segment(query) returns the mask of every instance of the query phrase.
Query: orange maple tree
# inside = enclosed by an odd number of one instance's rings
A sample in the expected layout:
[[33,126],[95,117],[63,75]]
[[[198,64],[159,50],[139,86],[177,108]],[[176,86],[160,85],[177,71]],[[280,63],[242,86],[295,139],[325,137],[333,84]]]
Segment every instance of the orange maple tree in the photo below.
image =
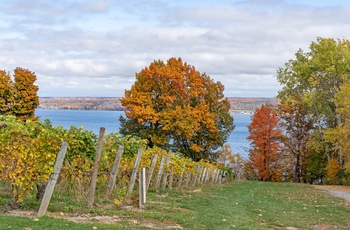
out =
[[14,79],[10,78],[10,74],[3,70],[0,70],[0,115],[15,115],[18,119],[23,120],[37,120],[34,113],[39,104],[39,98],[37,92],[39,88],[35,85],[36,77],[35,73],[23,68],[17,67],[14,71]]
[[169,150],[181,152],[185,156],[197,161],[201,159],[214,160],[216,157],[214,150],[222,146],[225,142],[233,128],[233,118],[229,113],[230,105],[223,93],[224,87],[220,82],[214,82],[208,75],[199,73],[194,67],[182,62],[181,58],[171,58],[165,63],[162,61],[155,61],[136,75],[136,80],[131,89],[125,91],[125,95],[121,100],[123,106],[125,106],[125,112],[126,118],[120,117],[121,126],[120,133],[125,135],[129,134],[137,136],[148,140],[149,147],[158,146]]
[[251,141],[251,148],[249,152],[249,158],[252,163],[254,168],[258,173],[258,179],[264,181],[279,180],[278,169],[278,152],[281,147],[279,140],[283,137],[282,130],[278,128],[279,119],[277,115],[273,109],[269,105],[263,104],[260,108],[256,109],[252,117],[251,123],[248,128],[250,134],[247,138],[247,140]]
[[0,72],[0,115],[6,114],[10,113],[13,105],[14,96],[13,87],[13,83],[11,79],[10,74],[3,70],[1,71]]
[[39,88],[34,84],[37,79],[35,73],[23,68],[17,67],[14,71],[14,91],[15,95],[14,99],[13,114],[18,118],[22,120],[37,120],[34,114],[36,109],[39,104],[39,98],[37,92]]

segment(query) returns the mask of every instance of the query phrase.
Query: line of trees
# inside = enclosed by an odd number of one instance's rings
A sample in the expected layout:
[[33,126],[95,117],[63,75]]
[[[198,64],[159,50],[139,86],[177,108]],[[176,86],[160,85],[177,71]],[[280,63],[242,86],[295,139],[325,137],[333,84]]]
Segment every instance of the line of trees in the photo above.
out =
[[[264,106],[256,110],[252,118],[252,123],[249,128],[250,135],[247,139],[252,141],[252,147],[250,151],[250,160],[253,165],[258,178],[262,180],[292,180],[296,182],[304,182],[315,183],[326,182],[332,184],[349,184],[350,162],[350,146],[349,142],[350,132],[350,41],[343,39],[318,38],[316,42],[311,43],[309,52],[299,50],[295,55],[295,59],[287,62],[284,68],[277,69],[277,78],[282,87],[277,96],[280,101],[278,107],[268,109]],[[269,151],[266,147],[274,146],[274,149]],[[274,133],[266,127],[274,127]],[[265,119],[269,121],[265,124],[261,124]]]
[[35,85],[36,77],[35,73],[23,68],[17,67],[14,71],[14,75],[12,80],[10,73],[4,70],[0,70],[0,115],[12,115],[16,116],[19,120],[36,120],[35,114],[35,110],[39,104],[39,98],[37,92],[39,88]]

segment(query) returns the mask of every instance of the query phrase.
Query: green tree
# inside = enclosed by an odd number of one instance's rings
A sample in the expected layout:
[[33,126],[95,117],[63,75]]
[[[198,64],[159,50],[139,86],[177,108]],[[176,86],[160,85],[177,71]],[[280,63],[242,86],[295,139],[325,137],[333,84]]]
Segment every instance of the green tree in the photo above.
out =
[[[282,101],[287,100],[292,95],[297,95],[307,110],[306,112],[315,122],[313,131],[318,133],[311,136],[318,140],[309,140],[313,150],[312,152],[317,153],[317,159],[327,159],[329,163],[332,158],[337,158],[342,168],[344,164],[345,149],[338,145],[339,148],[334,148],[336,143],[331,139],[325,137],[325,130],[337,131],[334,128],[342,126],[342,119],[339,110],[340,103],[336,98],[337,93],[341,90],[341,86],[349,79],[350,73],[350,41],[344,39],[338,40],[327,38],[318,38],[316,42],[311,43],[309,52],[305,52],[301,50],[297,52],[294,59],[286,63],[285,68],[278,69],[277,73],[277,77],[282,86],[282,88],[277,97]],[[326,155],[321,158],[320,154]],[[315,144],[321,146],[316,148]],[[316,169],[320,172],[324,171]],[[324,164],[317,164],[319,166]]]
[[17,67],[14,72],[14,99],[13,114],[18,118],[22,120],[36,120],[35,114],[35,110],[39,104],[39,98],[37,92],[39,88],[35,85],[36,77],[35,73],[25,69]]
[[348,78],[350,71],[350,42],[347,40],[337,40],[325,38],[318,38],[316,42],[312,42],[310,46],[310,51],[306,53],[301,50],[296,53],[296,59],[286,63],[286,67],[278,69],[277,74],[278,79],[282,86],[282,90],[279,92],[278,97],[283,100],[293,94],[299,95],[303,100],[309,104],[310,113],[314,115],[319,123],[325,124],[329,127],[334,127],[341,122],[336,112],[337,105],[334,98],[342,83]]
[[294,166],[293,173],[294,174],[293,179],[294,182],[306,182],[306,170],[308,159],[308,150],[307,146],[308,142],[311,137],[311,133],[313,126],[314,121],[312,117],[308,114],[307,107],[303,104],[298,95],[292,95],[288,98],[282,100],[278,107],[278,114],[282,121],[282,125],[284,128],[285,134],[283,139],[284,147],[284,151],[286,155],[290,158],[290,161],[286,161],[286,164],[291,164]]
[[136,81],[130,90],[126,90],[124,96],[121,100],[123,106],[125,106],[125,112],[126,118],[120,117],[121,126],[120,133],[124,135],[128,135],[139,136],[143,139],[147,139],[150,147],[157,146],[170,150],[180,152],[185,156],[197,161],[202,159],[206,159],[212,161],[216,160],[217,155],[214,151],[224,144],[233,128],[233,119],[229,113],[230,105],[223,93],[225,87],[219,82],[214,82],[208,75],[199,73],[194,67],[185,63],[179,58],[171,58],[165,63],[162,61],[155,61],[145,68],[136,74]]
[[350,145],[349,141],[350,135],[350,103],[349,99],[350,95],[350,79],[344,82],[335,96],[336,102],[338,107],[337,108],[341,122],[342,123],[333,128],[328,128],[325,132],[325,139],[333,144],[333,149],[337,152],[341,152],[343,153],[339,162],[340,163],[346,162],[343,165],[348,173],[350,173]]
[[308,159],[306,168],[307,174],[306,173],[307,182],[312,184],[323,183],[326,175],[327,160],[327,156],[325,153],[329,147],[329,143],[327,143],[324,139],[323,134],[319,133],[319,129],[315,129],[312,134],[311,138],[307,144],[308,153],[307,159]]

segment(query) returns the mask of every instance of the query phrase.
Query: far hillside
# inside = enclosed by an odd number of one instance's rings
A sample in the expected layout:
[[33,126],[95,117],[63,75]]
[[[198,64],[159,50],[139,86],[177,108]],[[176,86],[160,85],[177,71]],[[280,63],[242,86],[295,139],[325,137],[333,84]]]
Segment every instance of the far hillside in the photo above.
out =
[[229,97],[228,99],[230,103],[231,107],[231,112],[238,113],[251,113],[257,108],[261,107],[261,105],[266,104],[277,104],[277,99],[275,98],[258,98],[246,97],[248,98],[242,97]]
[[[39,100],[40,104],[38,108],[41,109],[59,109],[82,110],[115,110],[119,111],[124,110],[119,97],[41,97]],[[267,103],[276,104],[277,100],[274,98],[263,98],[241,97],[229,97],[228,99],[231,105],[231,112],[236,113],[250,113],[263,104]]]

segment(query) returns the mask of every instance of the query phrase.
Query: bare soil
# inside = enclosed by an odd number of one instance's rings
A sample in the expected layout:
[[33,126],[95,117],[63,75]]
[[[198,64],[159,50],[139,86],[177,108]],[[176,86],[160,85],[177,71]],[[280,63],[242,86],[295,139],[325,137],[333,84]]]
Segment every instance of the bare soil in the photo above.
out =
[[332,195],[343,199],[349,203],[350,205],[350,186],[331,185],[330,185],[311,185],[316,188],[324,191]]
[[[106,224],[119,224],[122,222],[128,222],[130,226],[138,226],[147,227],[151,229],[183,229],[181,225],[175,223],[170,221],[165,221],[161,222],[156,220],[146,219],[139,220],[133,219],[127,216],[118,215],[108,216],[96,216],[85,214],[80,215],[68,214],[62,212],[58,213],[48,212],[47,215],[52,217],[65,219],[77,223],[88,223],[95,224],[93,223]],[[12,210],[6,213],[6,215],[18,216],[31,218],[35,219],[38,212],[30,211],[25,211],[17,209],[16,210]],[[139,208],[132,207],[132,211],[144,211],[142,210],[135,210]],[[128,205],[125,209],[131,209]]]

